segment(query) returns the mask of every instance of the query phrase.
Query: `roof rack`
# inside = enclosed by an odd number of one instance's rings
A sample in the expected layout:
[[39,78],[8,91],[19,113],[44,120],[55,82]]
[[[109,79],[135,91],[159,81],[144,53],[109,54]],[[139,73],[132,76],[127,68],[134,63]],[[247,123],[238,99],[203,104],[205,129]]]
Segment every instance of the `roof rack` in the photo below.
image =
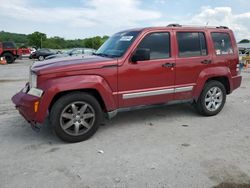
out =
[[228,27],[226,26],[219,26],[215,28],[222,29],[228,29]]
[[182,27],[182,25],[178,24],[171,24],[167,25],[167,27]]

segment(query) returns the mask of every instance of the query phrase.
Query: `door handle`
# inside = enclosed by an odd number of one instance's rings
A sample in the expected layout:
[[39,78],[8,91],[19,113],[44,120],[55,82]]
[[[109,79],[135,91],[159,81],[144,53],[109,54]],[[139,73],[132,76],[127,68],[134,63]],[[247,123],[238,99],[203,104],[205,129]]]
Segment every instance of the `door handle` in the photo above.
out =
[[166,64],[162,64],[162,67],[168,68],[175,67],[176,64],[174,63],[164,63]]
[[212,60],[207,60],[207,59],[200,62],[203,64],[211,64],[212,62]]

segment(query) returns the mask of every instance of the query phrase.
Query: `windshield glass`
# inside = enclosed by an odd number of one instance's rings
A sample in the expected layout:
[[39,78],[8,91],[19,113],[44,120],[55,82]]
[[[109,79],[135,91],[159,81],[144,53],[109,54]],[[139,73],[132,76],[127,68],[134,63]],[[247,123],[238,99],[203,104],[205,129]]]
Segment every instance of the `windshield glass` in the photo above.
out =
[[96,55],[106,56],[111,57],[119,57],[123,56],[123,55],[136,38],[140,32],[141,31],[126,31],[124,32],[120,32],[115,34],[111,37],[99,48],[95,54]]

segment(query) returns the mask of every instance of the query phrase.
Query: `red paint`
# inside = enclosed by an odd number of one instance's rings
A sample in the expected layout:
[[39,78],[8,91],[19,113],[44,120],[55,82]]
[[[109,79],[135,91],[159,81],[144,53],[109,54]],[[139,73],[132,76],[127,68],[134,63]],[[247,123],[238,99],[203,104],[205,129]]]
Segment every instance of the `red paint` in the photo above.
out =
[[[158,28],[145,28],[122,57],[117,59],[113,58],[107,58],[94,56],[90,57],[67,58],[63,60],[52,60],[36,63],[32,69],[38,76],[38,88],[43,90],[44,94],[40,99],[21,92],[15,95],[12,99],[20,112],[27,120],[42,123],[46,116],[51,102],[56,95],[61,92],[88,89],[94,89],[100,94],[105,104],[105,111],[112,111],[122,107],[126,107],[166,102],[174,100],[191,99],[197,100],[207,80],[216,77],[224,77],[228,80],[230,87],[230,93],[241,85],[241,76],[237,76],[236,68],[239,61],[237,47],[232,31],[228,29],[214,29],[177,27],[160,27]],[[134,65],[131,61],[130,58],[140,41],[149,33],[162,31],[169,32],[171,36],[171,58],[158,60],[152,60],[145,62],[138,62]],[[178,47],[176,37],[176,31],[197,31],[205,33],[208,50],[208,56],[186,58],[178,58]],[[211,32],[227,32],[231,37],[234,53],[230,55],[216,56],[211,37]],[[158,95],[128,99],[123,99],[123,94],[152,91],[155,90],[176,88],[190,86],[194,87],[192,91],[188,91]],[[37,113],[33,113],[33,103],[38,100],[40,101],[39,109]],[[161,67],[166,62],[176,63],[176,66],[171,68]],[[212,64],[200,64],[205,59],[211,60]]]

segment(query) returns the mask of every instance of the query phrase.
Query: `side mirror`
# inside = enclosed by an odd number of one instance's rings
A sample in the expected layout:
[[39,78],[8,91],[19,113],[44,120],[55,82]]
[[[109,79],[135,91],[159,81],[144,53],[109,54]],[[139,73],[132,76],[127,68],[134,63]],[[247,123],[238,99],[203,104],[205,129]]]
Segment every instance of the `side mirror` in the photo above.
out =
[[140,48],[142,49],[137,49],[133,55],[131,59],[132,62],[135,63],[138,61],[143,61],[150,60],[150,49],[144,48]]

